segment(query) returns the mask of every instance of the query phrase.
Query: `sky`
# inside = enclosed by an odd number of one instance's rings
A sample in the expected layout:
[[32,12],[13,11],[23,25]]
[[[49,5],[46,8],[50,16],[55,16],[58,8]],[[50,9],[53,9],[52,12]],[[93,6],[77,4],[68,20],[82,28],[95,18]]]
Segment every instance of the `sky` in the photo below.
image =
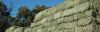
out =
[[10,15],[15,17],[18,11],[18,8],[22,6],[27,6],[30,10],[36,6],[37,5],[45,5],[50,7],[54,6],[59,3],[63,2],[65,0],[3,0],[3,3],[7,5],[7,7],[8,7],[12,6],[10,5],[12,2],[13,6],[13,9],[11,13],[12,14]]

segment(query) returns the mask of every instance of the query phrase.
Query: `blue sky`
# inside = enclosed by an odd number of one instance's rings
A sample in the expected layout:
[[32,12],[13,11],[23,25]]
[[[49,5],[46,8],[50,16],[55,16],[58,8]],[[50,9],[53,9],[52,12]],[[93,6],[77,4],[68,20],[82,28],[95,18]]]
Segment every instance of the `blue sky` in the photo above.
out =
[[18,12],[18,8],[21,6],[26,6],[30,9],[34,8],[36,5],[45,5],[51,7],[55,5],[64,1],[65,0],[3,0],[4,4],[6,4],[9,8],[11,1],[13,5],[13,11],[11,12],[11,16],[16,16],[17,12]]

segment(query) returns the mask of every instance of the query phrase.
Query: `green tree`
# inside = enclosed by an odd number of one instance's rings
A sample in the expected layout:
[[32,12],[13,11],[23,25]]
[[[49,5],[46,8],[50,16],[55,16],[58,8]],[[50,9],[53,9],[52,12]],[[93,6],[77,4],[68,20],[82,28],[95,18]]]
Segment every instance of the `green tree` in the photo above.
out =
[[0,16],[3,16],[10,17],[10,12],[12,11],[7,10],[7,9],[6,5],[1,2],[0,3]]
[[18,18],[22,21],[19,22],[21,22],[21,26],[24,27],[29,26],[33,21],[34,23],[33,19],[34,21],[35,16],[37,13],[46,9],[50,7],[48,7],[43,5],[44,6],[36,6],[36,7],[31,10],[33,11],[31,11],[25,6],[21,6],[18,11],[17,18]]
[[10,11],[8,11],[6,5],[1,2],[0,3],[0,32],[3,32],[12,25],[10,25],[10,20],[12,20],[8,17],[10,17]]
[[[21,6],[19,9],[17,16],[17,19],[18,17],[21,21],[20,20],[21,24],[20,22],[21,25],[19,26],[26,27],[24,26],[29,26],[28,23],[29,25],[31,21],[30,20],[30,15],[32,15],[30,10],[25,6]],[[26,22],[27,22],[27,23],[26,24]]]
[[26,6],[22,6],[21,8],[20,6],[17,16],[19,18],[25,18],[25,20],[30,13],[30,11]]

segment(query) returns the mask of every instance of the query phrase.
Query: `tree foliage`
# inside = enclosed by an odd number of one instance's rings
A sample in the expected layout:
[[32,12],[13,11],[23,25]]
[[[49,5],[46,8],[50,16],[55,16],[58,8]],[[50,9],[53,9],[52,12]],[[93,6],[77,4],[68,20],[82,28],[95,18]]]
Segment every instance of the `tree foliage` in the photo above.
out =
[[[17,18],[20,18],[22,20],[20,21],[22,25],[20,25],[24,27],[27,26],[31,25],[29,24],[35,21],[33,21],[35,17],[35,16],[38,12],[42,11],[48,8],[49,7],[42,5],[44,6],[36,6],[36,7],[31,10],[33,11],[31,11],[25,6],[20,7],[17,15]],[[23,26],[23,25],[24,25],[24,26]]]
[[10,11],[7,11],[7,9],[6,5],[1,2],[0,3],[0,32],[4,32],[5,30],[11,26],[10,20],[12,20],[8,17],[10,17]]
[[17,17],[21,18],[25,17],[23,18],[28,18],[26,17],[30,14],[30,10],[25,6],[22,6],[21,8],[20,6]]
[[7,10],[7,9],[6,5],[1,2],[0,3],[0,16],[3,16],[10,17],[10,12],[12,11]]

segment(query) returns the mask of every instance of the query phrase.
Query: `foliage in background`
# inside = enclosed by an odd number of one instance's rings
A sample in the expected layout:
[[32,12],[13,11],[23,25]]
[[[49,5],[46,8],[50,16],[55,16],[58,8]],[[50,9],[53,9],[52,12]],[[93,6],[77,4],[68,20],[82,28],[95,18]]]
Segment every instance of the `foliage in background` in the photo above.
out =
[[8,11],[6,5],[1,2],[0,3],[0,32],[5,32],[5,30],[11,26],[10,20],[12,19],[9,17],[11,17],[10,14],[11,11]]
[[18,18],[20,19],[21,25],[23,27],[29,26],[33,21],[35,17],[35,16],[37,13],[46,9],[50,7],[48,7],[43,5],[44,6],[39,6],[37,5],[36,7],[31,10],[33,11],[31,11],[25,6],[20,7],[18,12],[17,17]]

